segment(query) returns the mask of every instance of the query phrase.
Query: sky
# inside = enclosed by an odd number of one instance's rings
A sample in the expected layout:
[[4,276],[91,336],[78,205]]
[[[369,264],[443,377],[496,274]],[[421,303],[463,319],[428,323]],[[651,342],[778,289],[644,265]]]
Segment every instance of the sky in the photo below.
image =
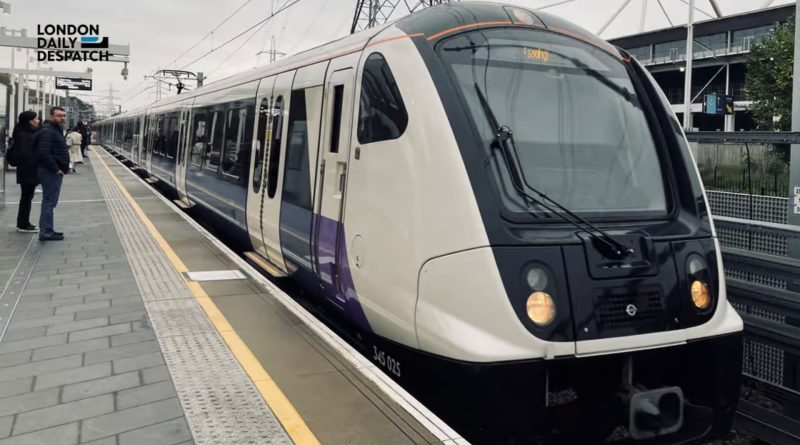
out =
[[[109,96],[109,89],[124,111],[156,100],[153,82],[143,77],[163,68],[205,72],[207,83],[269,63],[269,56],[257,52],[270,50],[270,38],[275,37],[277,51],[293,54],[348,34],[357,0],[84,0],[66,3],[62,0],[2,0],[13,5],[11,15],[0,15],[0,26],[13,29],[26,28],[29,36],[35,36],[38,24],[99,24],[101,35],[108,36],[111,44],[130,44],[129,76],[125,81],[121,74],[123,64],[108,62],[89,63],[81,62],[51,63],[43,66],[70,71],[85,71],[88,66],[93,69],[94,91],[80,96],[89,101],[99,101],[98,96]],[[563,17],[593,32],[598,32],[623,5],[628,4],[600,36],[606,39],[638,33],[642,8],[646,5],[645,30],[666,28],[670,25],[657,0],[507,0],[506,3],[536,8],[557,4],[546,11]],[[724,15],[762,8],[769,3],[775,6],[795,3],[790,0],[716,0]],[[674,25],[686,24],[688,17],[687,0],[660,0]],[[695,21],[707,20],[713,10],[708,0],[696,0]],[[289,7],[224,47],[220,45],[286,5],[297,1]],[[10,48],[0,46],[0,67],[10,67]],[[17,67],[25,60],[24,52],[17,52]],[[242,8],[225,23],[217,27],[238,8]],[[176,90],[168,91],[163,87],[163,95],[174,95]],[[419,0],[404,0],[413,4]]]

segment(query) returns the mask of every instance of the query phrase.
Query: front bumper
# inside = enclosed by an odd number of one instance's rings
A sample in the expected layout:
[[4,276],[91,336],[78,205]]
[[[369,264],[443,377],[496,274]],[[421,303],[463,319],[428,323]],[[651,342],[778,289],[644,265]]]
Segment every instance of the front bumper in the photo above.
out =
[[[741,374],[741,332],[722,336],[694,340],[682,345],[618,354],[485,364],[458,362],[432,356],[417,357],[414,365],[403,370],[420,370],[403,376],[410,390],[473,444],[530,443],[639,443],[673,444],[696,443],[726,434],[729,430],[738,402]],[[682,426],[677,432],[644,441],[634,441],[626,430],[630,418],[625,395],[626,380],[641,391],[678,386],[684,398]]]

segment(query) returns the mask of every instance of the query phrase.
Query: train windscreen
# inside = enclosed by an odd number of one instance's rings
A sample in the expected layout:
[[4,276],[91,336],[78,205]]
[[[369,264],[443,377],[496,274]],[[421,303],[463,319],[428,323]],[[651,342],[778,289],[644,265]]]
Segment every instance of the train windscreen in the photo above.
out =
[[[537,206],[526,202],[513,187],[509,167],[502,156],[491,115],[511,132],[518,157],[520,170],[530,188],[543,192],[570,210],[592,218],[615,217],[661,217],[668,213],[665,177],[655,140],[625,62],[601,49],[574,38],[548,31],[517,28],[496,28],[464,33],[446,40],[439,45],[437,50],[463,95],[487,153],[487,165],[496,184],[500,199],[511,212],[537,215]],[[488,103],[482,103],[481,93]]]

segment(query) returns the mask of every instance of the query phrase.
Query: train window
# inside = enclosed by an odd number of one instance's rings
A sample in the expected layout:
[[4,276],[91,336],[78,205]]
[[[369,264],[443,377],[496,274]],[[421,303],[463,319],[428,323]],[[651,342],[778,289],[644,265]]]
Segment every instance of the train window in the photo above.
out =
[[179,141],[179,117],[177,112],[172,112],[168,118],[169,122],[167,135],[167,151],[166,156],[170,159],[174,159],[176,155]]
[[248,112],[249,106],[241,106],[241,102],[234,104],[235,108],[228,111],[227,128],[225,134],[225,144],[221,169],[222,174],[230,178],[235,178],[239,184],[244,184],[249,167],[250,159],[250,154],[254,116]]
[[256,194],[260,192],[263,173],[263,159],[265,148],[265,142],[270,138],[267,129],[269,128],[268,121],[271,116],[271,106],[269,98],[264,97],[261,102],[259,108],[257,138],[257,148],[254,161],[252,181],[253,190]]
[[441,59],[450,70],[454,84],[462,94],[488,159],[487,169],[492,175],[499,202],[520,218],[528,218],[531,206],[514,190],[512,175],[499,152],[491,148],[496,145],[497,134],[478,90],[484,97],[498,122],[512,129],[520,168],[530,186],[546,194],[572,211],[594,218],[623,217],[627,218],[662,217],[668,213],[666,189],[667,181],[660,155],[661,149],[654,138],[641,101],[626,64],[602,49],[570,37],[539,30],[508,28],[465,33],[446,40],[437,47]]
[[211,138],[210,142],[206,148],[206,152],[204,156],[204,163],[203,168],[214,172],[218,171],[220,162],[221,148],[223,146],[224,126],[224,115],[222,111],[214,111],[213,116]]
[[239,109],[228,110],[227,114],[225,136],[225,142],[222,155],[221,170],[222,174],[234,178],[238,178],[236,167],[238,163],[239,145],[241,141],[241,136],[243,121],[240,114],[240,110]]
[[311,209],[311,197],[309,176],[307,109],[306,109],[305,90],[292,91],[290,103],[287,146],[284,171],[283,198],[284,202],[290,203],[306,209]]
[[122,123],[122,130],[123,128],[122,134],[121,147],[125,150],[129,149],[130,133],[130,120],[124,120]]
[[139,146],[139,139],[141,124],[141,117],[137,117],[134,122],[133,132],[132,139],[132,148],[138,150]]
[[249,104],[239,109],[240,117],[240,132],[237,159],[237,163],[235,170],[239,179],[239,183],[243,185],[246,184],[247,176],[249,172],[252,144],[252,137],[255,118],[255,114],[250,112],[252,105]]
[[144,119],[143,130],[144,128],[143,135],[143,147],[145,151],[149,147],[151,136],[150,138],[150,133],[149,128],[151,117],[150,115],[146,115]]
[[117,121],[114,125],[115,130],[114,139],[114,145],[119,148],[123,147],[122,146],[123,140],[123,136],[122,121]]
[[206,112],[205,110],[197,110],[193,118],[192,139],[190,149],[190,156],[189,160],[190,164],[197,167],[201,167],[202,165],[203,154],[206,146],[207,131]]
[[405,130],[408,122],[408,116],[398,87],[390,69],[384,57],[379,53],[372,53],[367,59],[363,68],[358,127],[357,132],[359,143],[364,144],[399,138]]
[[341,122],[344,91],[344,85],[336,85],[334,88],[333,109],[331,130],[330,151],[332,153],[338,153],[339,149],[340,130]]
[[154,146],[153,150],[156,155],[160,156],[164,156],[165,151],[166,139],[165,134],[166,130],[165,125],[165,120],[163,115],[157,117],[156,124]]
[[267,150],[268,165],[267,168],[267,190],[269,198],[274,198],[277,188],[278,166],[279,168],[283,123],[283,100],[282,96],[278,96],[273,105],[271,116],[271,131],[270,129],[271,138]]

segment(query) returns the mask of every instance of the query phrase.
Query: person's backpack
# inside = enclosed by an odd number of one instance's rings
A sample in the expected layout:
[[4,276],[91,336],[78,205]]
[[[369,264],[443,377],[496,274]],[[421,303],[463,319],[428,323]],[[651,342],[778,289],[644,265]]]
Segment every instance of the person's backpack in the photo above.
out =
[[16,153],[15,152],[13,138],[10,142],[9,148],[6,151],[6,162],[12,167],[17,167]]

